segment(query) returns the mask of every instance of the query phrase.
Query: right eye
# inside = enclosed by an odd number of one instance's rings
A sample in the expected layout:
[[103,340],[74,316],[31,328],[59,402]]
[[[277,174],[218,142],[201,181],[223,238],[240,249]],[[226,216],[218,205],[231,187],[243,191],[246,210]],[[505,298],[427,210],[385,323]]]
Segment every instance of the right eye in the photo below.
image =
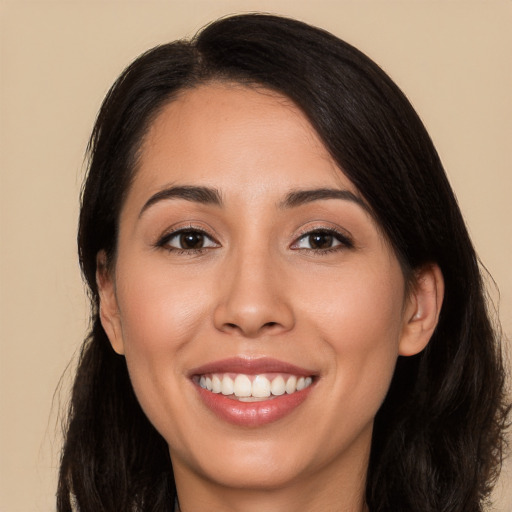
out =
[[165,248],[171,251],[190,252],[197,252],[202,250],[219,246],[219,244],[215,241],[206,233],[200,230],[187,228],[188,229],[183,229],[167,234],[159,241],[158,246]]

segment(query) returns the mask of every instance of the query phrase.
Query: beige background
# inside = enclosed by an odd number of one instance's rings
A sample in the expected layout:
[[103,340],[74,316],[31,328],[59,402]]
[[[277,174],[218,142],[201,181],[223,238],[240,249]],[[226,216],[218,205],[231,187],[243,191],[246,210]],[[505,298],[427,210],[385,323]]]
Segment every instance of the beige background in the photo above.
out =
[[[512,329],[512,208],[510,198],[512,190],[511,152],[512,134],[512,1],[423,0],[387,1],[270,0],[152,1],[0,1],[1,110],[0,241],[0,512],[54,511],[54,491],[59,449],[58,409],[66,402],[70,371],[63,377],[62,392],[54,394],[64,369],[76,353],[87,326],[87,306],[78,272],[75,243],[78,196],[83,173],[82,158],[98,106],[111,83],[128,62],[152,45],[192,34],[208,21],[224,14],[249,10],[262,10],[291,15],[328,29],[368,53],[398,82],[422,116],[442,157],[478,251],[501,290],[501,320],[510,340]],[[512,512],[512,476],[503,475],[495,511]]]

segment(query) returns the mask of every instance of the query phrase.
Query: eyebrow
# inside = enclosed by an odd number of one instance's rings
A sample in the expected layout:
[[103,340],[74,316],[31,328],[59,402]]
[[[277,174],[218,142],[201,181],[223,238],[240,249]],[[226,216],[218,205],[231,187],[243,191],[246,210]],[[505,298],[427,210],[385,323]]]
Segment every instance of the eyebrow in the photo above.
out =
[[[223,203],[221,194],[217,189],[203,186],[194,186],[186,185],[184,186],[174,186],[163,189],[154,194],[146,201],[139,214],[139,219],[145,211],[153,205],[163,200],[176,199],[180,199],[203,204],[209,204],[221,207]],[[278,204],[279,208],[285,209],[298,207],[316,201],[330,199],[335,199],[351,201],[358,205],[368,212],[369,208],[360,197],[348,190],[325,188],[317,188],[319,189],[296,190],[288,193],[284,200]]]
[[222,200],[220,192],[214,188],[199,186],[173,186],[161,190],[150,197],[143,206],[139,214],[139,219],[145,211],[153,205],[163,200],[176,199],[180,199],[203,204],[209,204],[217,206],[222,206]]
[[318,188],[320,189],[298,190],[290,192],[286,197],[279,205],[280,208],[293,208],[307,204],[316,201],[330,199],[337,199],[350,201],[355,203],[369,213],[369,209],[365,202],[358,196],[349,190],[325,188]]

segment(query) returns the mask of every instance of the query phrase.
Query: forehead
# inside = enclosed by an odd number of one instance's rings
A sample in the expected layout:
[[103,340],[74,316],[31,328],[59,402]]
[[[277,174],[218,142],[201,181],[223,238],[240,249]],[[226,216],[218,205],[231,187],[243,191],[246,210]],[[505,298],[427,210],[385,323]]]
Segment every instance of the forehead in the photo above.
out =
[[162,109],[148,129],[139,156],[138,167],[130,194],[151,194],[166,186],[188,184],[210,186],[220,189],[223,194],[234,196],[244,194],[272,197],[294,188],[336,187],[355,191],[355,188],[338,167],[303,112],[289,99],[268,89],[251,87],[233,83],[212,83],[183,91]]

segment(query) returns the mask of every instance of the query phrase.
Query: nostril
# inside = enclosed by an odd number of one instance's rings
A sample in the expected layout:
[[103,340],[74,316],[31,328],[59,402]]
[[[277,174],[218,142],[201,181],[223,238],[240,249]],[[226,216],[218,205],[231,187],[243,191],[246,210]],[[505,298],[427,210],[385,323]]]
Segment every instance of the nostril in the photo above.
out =
[[222,329],[224,331],[231,334],[238,333],[243,333],[243,330],[235,323],[229,322],[227,322],[223,324]]
[[[240,330],[245,332],[246,328],[245,331],[241,326],[236,323],[230,322],[228,322],[224,324],[225,328],[230,331]],[[259,330],[257,331],[262,330],[272,329],[280,325],[278,322],[271,321],[273,322],[268,322],[264,323]]]

